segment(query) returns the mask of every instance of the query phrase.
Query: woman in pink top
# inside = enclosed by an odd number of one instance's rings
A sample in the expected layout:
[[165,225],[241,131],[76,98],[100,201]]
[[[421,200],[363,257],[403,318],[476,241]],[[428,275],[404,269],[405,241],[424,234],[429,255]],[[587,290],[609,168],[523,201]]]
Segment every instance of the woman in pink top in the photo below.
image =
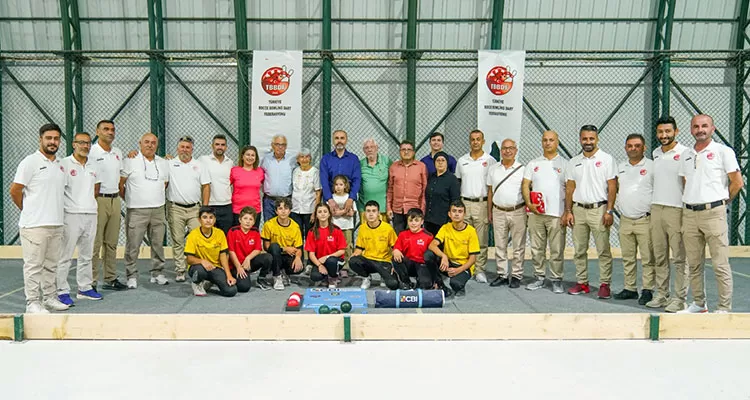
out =
[[[247,206],[253,207],[259,215],[262,213],[260,192],[264,179],[264,170],[258,167],[259,163],[258,153],[256,147],[252,146],[245,146],[241,151],[237,166],[232,168],[230,174],[230,182],[233,188],[232,199],[232,207],[234,215],[234,226],[239,225],[239,214],[242,209]],[[254,225],[258,228],[261,218],[257,218]]]

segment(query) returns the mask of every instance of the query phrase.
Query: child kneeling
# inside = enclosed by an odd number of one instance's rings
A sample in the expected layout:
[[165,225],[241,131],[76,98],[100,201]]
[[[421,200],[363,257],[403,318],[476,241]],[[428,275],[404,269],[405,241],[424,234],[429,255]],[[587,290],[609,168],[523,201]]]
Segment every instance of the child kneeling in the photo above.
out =
[[299,227],[290,217],[291,209],[291,201],[286,198],[279,198],[275,203],[276,216],[265,222],[263,228],[261,236],[265,250],[272,256],[272,270],[274,278],[273,289],[282,290],[290,284],[288,275],[301,273],[303,267],[302,262],[302,239]]
[[407,221],[408,229],[403,231],[399,234],[393,250],[393,266],[401,282],[406,283],[411,287],[411,282],[410,277],[416,277],[418,287],[422,289],[432,289],[435,282],[435,278],[426,264],[424,256],[434,237],[422,227],[424,219],[423,212],[418,208],[411,208],[407,214]]
[[259,270],[257,282],[260,289],[265,290],[272,289],[266,282],[265,278],[271,268],[272,262],[272,256],[267,253],[262,253],[262,240],[259,231],[254,225],[257,218],[257,213],[254,207],[243,207],[239,215],[240,225],[230,228],[227,237],[229,249],[230,264],[234,277],[237,281],[237,291],[242,292],[248,292],[251,287],[251,280],[248,275]]
[[218,286],[220,296],[232,297],[237,294],[236,280],[231,273],[228,260],[228,244],[223,231],[214,227],[216,217],[214,209],[210,207],[201,207],[199,211],[200,226],[189,233],[186,239],[184,252],[188,266],[188,274],[191,278],[193,291],[196,296],[205,296],[207,288],[213,284]]
[[371,282],[370,273],[379,273],[388,288],[394,290],[400,287],[399,279],[391,264],[392,258],[392,248],[396,241],[396,234],[392,227],[380,219],[379,203],[371,199],[365,205],[365,213],[366,223],[360,225],[358,236],[356,242],[356,248],[349,262],[350,269],[364,278],[360,288],[365,289],[370,288]]
[[329,288],[336,288],[339,280],[339,273],[344,265],[344,255],[347,247],[347,243],[343,232],[338,226],[334,225],[330,208],[326,203],[320,203],[315,208],[315,214],[314,222],[308,233],[304,248],[309,252],[309,263],[312,267],[310,274],[310,279],[314,282],[318,282],[326,280]]

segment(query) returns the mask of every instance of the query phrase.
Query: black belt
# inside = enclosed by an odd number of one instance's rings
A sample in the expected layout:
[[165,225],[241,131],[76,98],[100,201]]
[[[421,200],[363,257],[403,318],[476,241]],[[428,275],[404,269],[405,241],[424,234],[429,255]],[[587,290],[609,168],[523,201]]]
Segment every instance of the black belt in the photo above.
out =
[[721,206],[726,205],[726,201],[724,200],[718,200],[720,201],[715,201],[711,203],[699,204],[692,205],[690,204],[685,204],[685,208],[689,210],[696,211],[701,211],[708,210]]
[[172,205],[175,205],[184,208],[192,208],[196,206],[200,205],[200,203],[186,204],[182,204],[174,202],[172,202]]
[[494,204],[493,203],[493,207],[501,211],[510,212],[515,211],[525,206],[525,203],[521,203],[517,205],[510,207],[501,207]]
[[461,197],[462,200],[472,202],[480,202],[487,201],[488,197],[476,198]]
[[589,204],[580,203],[576,202],[574,203],[575,205],[585,209],[592,209],[600,207],[607,204],[607,201],[600,201],[600,202]]
[[290,199],[291,197],[291,195],[285,196],[272,196],[264,193],[264,197],[268,198],[275,201],[275,200],[282,199]]
[[97,196],[100,197],[111,198],[115,198],[119,196],[119,193],[111,193],[107,194],[101,193]]
[[638,220],[646,217],[650,217],[652,213],[648,212],[644,214],[646,215],[639,216],[641,217],[633,218],[628,217],[626,216],[622,216],[624,217],[633,220]]

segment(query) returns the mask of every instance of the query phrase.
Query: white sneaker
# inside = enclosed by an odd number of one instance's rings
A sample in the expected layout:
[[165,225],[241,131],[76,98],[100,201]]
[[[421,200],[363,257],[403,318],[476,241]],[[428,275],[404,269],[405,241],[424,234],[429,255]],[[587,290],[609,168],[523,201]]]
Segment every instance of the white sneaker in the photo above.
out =
[[476,282],[481,283],[488,283],[488,281],[484,272],[480,272],[476,274],[475,278]]
[[545,278],[541,277],[537,277],[537,279],[531,283],[527,284],[525,288],[527,290],[533,291],[535,290],[542,289],[544,286],[545,282]]
[[281,276],[276,276],[275,278],[274,276],[274,281],[273,288],[276,290],[284,290],[285,286],[284,284]]
[[49,312],[47,309],[43,307],[41,303],[34,301],[26,306],[26,313],[33,314],[48,314]]
[[195,296],[206,296],[206,291],[204,288],[203,283],[196,284],[191,282],[192,289]]
[[204,291],[208,291],[211,290],[214,284],[210,281],[206,280],[199,284],[203,286]]
[[360,288],[365,290],[371,287],[371,279],[369,276],[364,278],[360,286]]
[[177,273],[177,274],[175,278],[175,282],[185,282],[186,280],[186,275],[183,271],[183,273]]
[[676,312],[679,313],[683,313],[681,314],[690,313],[705,313],[708,311],[706,305],[702,306],[698,306],[695,302],[692,302],[686,309]]
[[45,308],[51,311],[64,311],[69,309],[69,306],[61,302],[55,297],[51,297],[44,300],[43,304]]
[[155,283],[159,285],[167,285],[169,282],[163,274],[159,274],[158,276],[154,277],[152,276],[150,280],[151,283]]
[[291,282],[289,277],[286,273],[282,271],[281,275],[282,281],[282,283],[286,286],[290,286]]
[[137,289],[137,279],[135,278],[128,278],[127,283],[128,290],[129,289]]
[[384,281],[380,281],[380,282],[379,286],[381,287],[385,287],[387,286],[385,282]]
[[312,266],[311,264],[307,264],[304,269],[303,275],[308,275],[308,276],[310,275],[312,270]]

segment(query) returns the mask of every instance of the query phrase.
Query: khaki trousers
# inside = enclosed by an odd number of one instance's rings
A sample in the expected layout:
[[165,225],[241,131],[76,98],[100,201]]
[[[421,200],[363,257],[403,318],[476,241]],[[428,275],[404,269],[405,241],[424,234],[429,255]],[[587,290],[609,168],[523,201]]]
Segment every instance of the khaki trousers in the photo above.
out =
[[657,292],[657,298],[670,298],[670,273],[669,256],[671,251],[674,268],[674,285],[673,296],[682,302],[686,302],[688,288],[689,274],[686,262],[686,256],[681,229],[683,209],[675,207],[653,204],[651,212],[651,236],[653,245]]
[[23,268],[25,297],[27,305],[33,302],[40,302],[44,299],[56,298],[56,270],[60,258],[63,233],[63,226],[43,226],[45,227],[23,228],[19,229],[24,263]]
[[574,218],[573,237],[575,253],[574,259],[576,267],[576,277],[578,283],[588,283],[588,260],[587,253],[589,246],[589,235],[593,235],[598,254],[600,273],[600,282],[610,284],[612,272],[612,259],[610,245],[610,228],[603,225],[602,218],[605,212],[606,204],[594,209],[585,209],[574,204],[573,210]]
[[94,243],[92,265],[93,281],[95,285],[99,280],[100,258],[103,262],[102,265],[104,273],[104,282],[111,282],[116,279],[116,253],[119,237],[121,218],[121,200],[118,196],[114,198],[96,197],[98,209],[97,216],[97,225]]
[[187,272],[187,267],[184,253],[185,239],[187,234],[201,225],[197,216],[200,209],[200,205],[195,205],[189,208],[182,207],[169,202],[167,205],[167,216],[169,224],[172,243],[175,270],[178,274]]
[[487,260],[488,233],[489,229],[489,224],[487,212],[487,201],[481,201],[477,202],[469,201],[463,201],[466,207],[465,222],[466,222],[474,227],[477,233],[480,247],[480,252],[476,259],[475,266],[475,275],[479,273],[484,273]]
[[549,243],[550,252],[550,280],[561,281],[563,277],[563,268],[565,241],[565,228],[561,223],[561,218],[547,215],[539,215],[531,213],[528,218],[528,229],[531,247],[531,255],[534,268],[534,276],[544,278],[546,269],[545,266],[546,250]]
[[637,253],[640,251],[642,267],[642,289],[649,290],[655,290],[655,271],[653,257],[653,249],[651,241],[650,226],[650,216],[646,216],[638,219],[633,219],[623,216],[620,219],[620,225],[619,234],[624,272],[624,288],[633,291],[637,291]]
[[72,257],[76,247],[78,247],[78,258],[76,268],[76,281],[78,291],[86,291],[92,289],[92,268],[91,264],[97,221],[97,214],[78,214],[64,213],[64,227],[61,256],[57,270],[57,293],[62,294],[70,294],[70,286],[68,282],[68,275],[72,261]]
[[686,251],[687,261],[690,273],[690,283],[695,303],[700,306],[706,305],[704,266],[705,260],[705,246],[708,244],[715,277],[717,281],[718,297],[718,310],[731,311],[732,303],[733,279],[728,257],[728,231],[726,207],[721,206],[710,210],[700,211],[694,211],[683,208],[682,230]]
[[[499,210],[493,207],[493,226],[495,245],[495,257],[498,275],[507,278],[511,275],[516,278],[521,279],[524,273],[523,264],[525,255],[527,219],[525,211],[523,207],[517,210],[508,212]],[[513,251],[512,268],[509,274],[507,253],[508,239],[509,234],[513,244]]]
[[138,277],[138,272],[136,263],[138,258],[141,243],[146,235],[150,242],[152,265],[150,270],[152,278],[162,273],[165,262],[163,242],[166,228],[165,219],[165,210],[164,206],[152,208],[131,208],[127,209],[126,218],[126,238],[125,261],[126,274],[128,279]]

